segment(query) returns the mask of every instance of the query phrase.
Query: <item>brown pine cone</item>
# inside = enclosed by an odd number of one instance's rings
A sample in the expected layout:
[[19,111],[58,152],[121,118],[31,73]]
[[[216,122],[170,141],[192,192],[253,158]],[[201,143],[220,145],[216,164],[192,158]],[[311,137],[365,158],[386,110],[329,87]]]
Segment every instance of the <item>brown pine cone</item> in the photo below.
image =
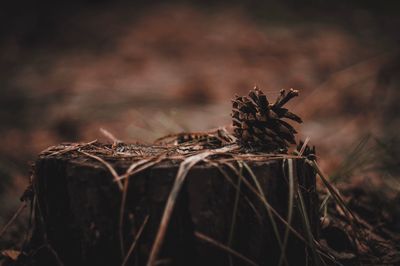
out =
[[301,123],[301,118],[282,107],[289,101],[289,100],[298,95],[298,91],[291,89],[287,94],[284,89],[280,91],[280,95],[272,105],[262,91],[256,87],[250,91],[248,96],[236,96],[232,103],[232,115],[234,131],[239,143],[246,148],[271,152],[275,151],[286,152],[289,144],[296,144],[295,139],[296,130],[289,124],[281,119],[286,118]]

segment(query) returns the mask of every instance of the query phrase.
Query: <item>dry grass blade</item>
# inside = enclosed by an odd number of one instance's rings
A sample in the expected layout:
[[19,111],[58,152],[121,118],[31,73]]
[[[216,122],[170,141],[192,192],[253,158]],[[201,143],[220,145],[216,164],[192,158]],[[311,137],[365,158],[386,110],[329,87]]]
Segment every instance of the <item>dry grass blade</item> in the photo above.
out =
[[371,135],[367,134],[359,140],[344,159],[342,163],[329,179],[332,183],[336,183],[339,181],[347,181],[349,177],[355,174],[355,171],[361,171],[366,170],[370,167],[374,167],[374,164],[376,164],[376,157],[380,155],[377,154],[376,147],[370,146]]
[[[266,198],[261,195],[260,194],[253,186],[253,185],[249,183],[250,182],[245,179],[241,180],[259,199],[265,206],[265,207],[270,209],[273,214],[292,232],[294,236],[295,236],[304,243],[308,246],[311,247],[309,242],[286,221],[270,204],[266,199]],[[326,253],[326,251],[319,246],[317,242],[313,242],[317,248],[317,252],[322,256],[328,259],[333,262],[333,263],[338,264],[336,260],[333,257]]]
[[307,160],[309,163],[316,171],[320,177],[324,185],[327,189],[329,193],[332,197],[338,204],[339,206],[346,215],[351,223],[353,224],[352,220],[353,221],[357,221],[356,217],[348,207],[340,195],[337,191],[338,190],[332,186],[329,182],[315,160],[309,161],[311,160]]
[[[243,194],[239,187],[232,181],[230,176],[229,175],[219,164],[208,160],[204,160],[204,161],[213,166],[217,168],[218,170],[230,185],[234,187],[237,191],[239,191],[241,195],[247,203],[249,206],[254,212],[258,219],[261,224],[262,220],[261,216],[254,205],[247,196]],[[230,163],[226,162],[222,164],[224,164],[226,165]],[[234,168],[232,165],[231,168]]]
[[63,154],[69,152],[74,151],[79,149],[93,144],[97,142],[97,140],[93,140],[93,141],[87,143],[79,144],[75,144],[66,148],[62,150],[56,151],[50,154],[49,156],[53,156]]
[[125,257],[125,251],[124,240],[123,229],[124,217],[126,201],[129,183],[129,179],[126,179],[124,183],[122,194],[121,204],[120,208],[119,225],[119,233],[120,243],[121,253],[122,257]]
[[[120,243],[121,253],[122,257],[125,257],[125,251],[123,233],[123,222],[125,209],[127,194],[129,182],[129,178],[126,178],[127,177],[134,174],[134,171],[137,167],[145,165],[146,166],[139,169],[143,170],[159,162],[159,160],[154,160],[154,156],[153,158],[143,159],[138,161],[131,164],[124,175],[119,177],[117,180],[121,180],[125,178],[125,180],[123,190],[120,209],[119,224],[119,233]],[[150,162],[153,160],[154,162]]]
[[307,161],[315,170],[322,181],[328,192],[337,205],[343,212],[347,218],[348,221],[350,225],[356,236],[353,240],[354,242],[358,242],[358,238],[362,238],[362,234],[359,229],[356,225],[357,223],[358,225],[362,224],[358,216],[357,216],[349,209],[337,190],[333,185],[331,185],[318,165],[315,160],[309,161],[311,160],[307,160]]
[[147,159],[142,159],[136,162],[132,163],[126,171],[126,173],[122,176],[127,176],[131,174],[137,167],[149,162],[150,161],[154,158],[145,158]]
[[115,170],[111,165],[101,158],[95,155],[93,155],[83,151],[79,151],[79,152],[100,162],[104,165],[106,166],[106,167],[110,172],[114,178],[114,179],[117,183],[119,188],[122,192],[123,189],[123,186],[121,181],[120,180],[119,176]]
[[119,177],[118,180],[123,180],[121,179],[125,178],[124,187],[123,187],[121,203],[120,209],[119,224],[119,235],[120,241],[121,253],[124,258],[125,254],[125,250],[123,236],[123,223],[126,201],[129,182],[129,178],[126,178],[140,171],[142,171],[156,164],[162,160],[164,158],[165,158],[164,154],[163,154],[158,157],[154,157],[140,160],[131,164],[124,175]]
[[250,265],[257,266],[259,265],[257,264],[248,258],[234,250],[203,234],[199,232],[195,232],[195,237],[216,247],[240,259]]
[[27,203],[23,201],[17,210],[8,222],[4,226],[1,230],[0,233],[0,238],[5,234],[8,229],[15,221],[26,207],[27,207]]
[[131,164],[131,165],[124,174],[118,177],[119,178],[114,181],[119,181],[125,179],[146,169],[157,164],[163,160],[166,159],[166,155],[167,154],[163,153],[161,155],[154,157],[143,159],[140,160]]
[[[271,209],[273,209],[271,205],[267,204],[269,205],[265,205],[266,207],[267,213],[273,229],[276,238],[279,246],[281,250],[281,253],[283,250],[283,245],[281,237],[279,233],[278,227],[274,218],[272,214]],[[264,202],[267,202],[267,199],[259,182],[258,183],[258,179],[252,170],[247,163],[243,162],[243,164],[250,175],[252,179],[255,184],[260,196],[262,197]],[[286,265],[288,265],[286,258],[287,257],[283,257],[283,259]]]
[[[293,161],[292,159],[288,159],[283,161],[283,166],[282,164],[283,172],[284,174],[285,172],[285,161],[289,162],[288,163],[288,171],[289,187],[288,204],[288,208],[287,221],[290,226],[291,223],[293,211],[294,204],[293,206],[294,190],[294,176],[293,165]],[[287,227],[286,226],[283,242],[280,260],[278,265],[281,266],[284,260],[284,256],[286,256],[286,250],[289,234],[289,228]]]
[[302,156],[305,150],[310,139],[310,137],[307,137],[304,142],[299,152],[299,155]]
[[[320,206],[319,211],[320,213],[323,209],[324,210],[324,214],[325,213],[327,208],[328,202],[331,197],[330,193],[329,195],[328,193],[323,200]],[[324,216],[325,217],[327,215],[324,215]]]
[[100,132],[107,138],[113,142],[113,146],[115,146],[117,144],[122,142],[122,141],[115,137],[112,133],[107,130],[103,128],[100,128]]
[[[232,247],[232,243],[234,235],[235,229],[238,206],[240,198],[241,186],[241,180],[244,178],[242,174],[243,174],[243,164],[240,162],[238,162],[240,170],[239,169],[239,174],[237,184],[238,189],[237,189],[235,197],[234,206],[232,215],[232,219],[229,236],[228,241],[228,246],[231,247]],[[230,255],[229,257],[229,261],[230,265],[233,265],[232,257]]]
[[135,238],[132,243],[123,261],[122,266],[125,266],[127,263],[134,250],[139,239],[148,221],[149,217],[149,215],[147,215],[144,220],[135,237]]
[[165,158],[160,158],[154,161],[149,161],[148,163],[144,164],[133,171],[129,173],[122,175],[119,180],[121,180],[129,177],[134,175],[151,167],[155,165],[164,159]]
[[297,196],[298,194],[297,200],[299,204],[301,217],[303,221],[303,226],[307,236],[307,239],[310,245],[309,245],[313,255],[313,262],[316,266],[320,264],[320,260],[318,260],[317,255],[316,248],[314,244],[314,239],[312,231],[308,217],[307,212],[302,195],[301,191],[297,189]]
[[211,155],[228,152],[237,147],[233,146],[228,146],[220,149],[210,150],[191,156],[187,158],[181,163],[171,191],[168,198],[161,221],[153,246],[151,250],[147,265],[150,266],[155,266],[157,258],[162,245],[171,216],[177,199],[181,188],[185,180],[188,173],[193,166],[206,158]]

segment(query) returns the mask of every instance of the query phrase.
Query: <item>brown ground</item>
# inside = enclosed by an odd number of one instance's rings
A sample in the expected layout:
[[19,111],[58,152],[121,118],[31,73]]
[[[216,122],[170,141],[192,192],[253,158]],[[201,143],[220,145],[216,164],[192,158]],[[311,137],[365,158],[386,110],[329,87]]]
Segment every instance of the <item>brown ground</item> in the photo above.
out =
[[[399,232],[399,209],[392,209],[393,198],[399,198],[399,139],[394,137],[399,127],[398,114],[399,85],[398,74],[400,68],[395,43],[388,38],[381,38],[380,28],[373,27],[376,18],[370,13],[361,11],[355,15],[353,24],[345,25],[308,21],[285,23],[271,19],[256,20],[240,8],[198,8],[181,4],[150,7],[143,12],[117,8],[100,12],[83,11],[68,18],[59,28],[53,43],[27,49],[12,38],[2,44],[2,95],[0,99],[0,171],[1,177],[0,194],[2,205],[0,209],[0,225],[4,224],[18,205],[18,197],[25,187],[29,173],[28,161],[34,161],[37,153],[47,147],[65,141],[87,141],[105,138],[98,129],[105,128],[124,141],[151,141],[165,134],[189,130],[203,130],[230,123],[230,100],[235,93],[244,94],[256,84],[269,96],[275,98],[281,88],[295,88],[301,90],[301,95],[289,106],[306,121],[299,128],[300,138],[311,137],[311,144],[316,144],[320,162],[324,170],[338,182],[361,184],[374,194],[385,195],[383,207],[388,214],[383,222],[389,224],[390,230]],[[374,216],[383,209],[372,207],[373,211],[366,218]],[[13,231],[18,235],[21,229],[14,227]],[[6,241],[0,248],[11,245]]]

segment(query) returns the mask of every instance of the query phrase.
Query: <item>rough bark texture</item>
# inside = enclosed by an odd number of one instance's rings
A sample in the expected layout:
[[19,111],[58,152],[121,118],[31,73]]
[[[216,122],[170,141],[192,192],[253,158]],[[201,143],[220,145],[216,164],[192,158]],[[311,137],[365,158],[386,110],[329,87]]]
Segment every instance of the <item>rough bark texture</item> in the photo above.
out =
[[[120,245],[119,220],[122,194],[109,171],[99,162],[84,155],[73,156],[61,155],[41,155],[35,165],[35,185],[37,199],[35,228],[31,242],[32,249],[48,244],[35,258],[37,264],[42,265],[59,260],[65,265],[121,265],[123,257]],[[273,233],[265,206],[242,181],[236,218],[233,217],[237,189],[231,183],[238,185],[238,179],[228,167],[222,168],[230,175],[232,183],[228,182],[217,168],[204,164],[199,164],[192,168],[182,189],[169,226],[159,259],[166,265],[229,265],[230,260],[236,265],[248,265],[246,262],[196,237],[195,232],[199,232],[227,246],[260,265],[275,265],[280,258],[280,250]],[[162,214],[179,166],[179,162],[168,160],[133,176],[129,180],[123,228],[124,255],[128,249],[146,216],[149,215],[149,219],[133,253],[129,260],[129,265],[145,265],[158,229]],[[258,178],[264,192],[272,206],[286,219],[288,209],[288,178],[282,166],[282,158],[263,162],[247,161]],[[315,172],[301,159],[295,159],[296,182],[303,196],[314,235],[318,235],[317,199],[315,188]],[[290,233],[286,254],[290,265],[301,265],[305,263],[307,254],[306,246]],[[128,159],[108,160],[119,173],[123,173],[131,163]],[[295,204],[292,226],[303,234],[303,224],[298,212],[298,204]],[[275,218],[282,236],[285,226]],[[244,177],[253,185],[255,185],[247,173]],[[231,230],[233,232],[231,242],[229,238]],[[230,229],[234,220],[234,229]]]

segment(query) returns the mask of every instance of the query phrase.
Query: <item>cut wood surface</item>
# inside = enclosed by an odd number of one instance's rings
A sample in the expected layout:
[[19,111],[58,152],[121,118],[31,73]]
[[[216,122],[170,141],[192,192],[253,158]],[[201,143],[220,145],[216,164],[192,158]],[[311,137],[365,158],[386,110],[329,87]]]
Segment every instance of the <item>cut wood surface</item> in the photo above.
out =
[[[148,265],[151,254],[155,256],[150,265],[278,265],[302,265],[309,259],[303,220],[297,200],[299,191],[304,201],[307,216],[314,237],[318,236],[318,206],[315,184],[315,173],[302,156],[245,153],[234,148],[219,153],[214,150],[190,168],[182,186],[177,192],[177,198],[167,224],[160,225],[168,199],[175,183],[181,162],[189,156],[195,156],[203,151],[194,149],[184,152],[176,150],[172,152],[170,147],[119,144],[115,146],[93,142],[89,144],[68,144],[51,147],[40,155],[35,166],[34,188],[36,195],[34,232],[30,244],[32,249],[41,248],[36,257],[37,265],[51,262],[67,265]],[[155,241],[164,225],[166,230],[160,243],[160,251],[155,253]],[[290,198],[290,183],[294,190]],[[292,215],[287,215],[292,204]],[[282,248],[287,256],[281,257]],[[282,220],[290,222],[289,227]],[[304,238],[298,238],[297,233]],[[292,166],[293,172],[288,171]]]

